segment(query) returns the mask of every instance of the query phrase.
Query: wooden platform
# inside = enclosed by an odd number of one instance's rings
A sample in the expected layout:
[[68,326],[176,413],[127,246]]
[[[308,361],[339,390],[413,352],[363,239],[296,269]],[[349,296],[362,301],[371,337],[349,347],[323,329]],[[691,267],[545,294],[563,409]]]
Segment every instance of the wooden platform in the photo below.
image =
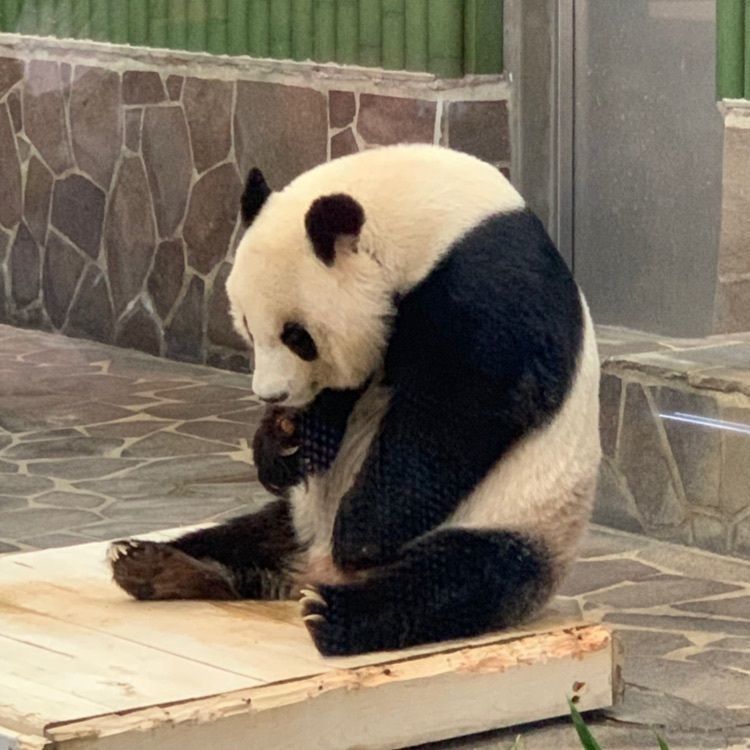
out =
[[567,696],[575,696],[581,711],[611,705],[619,671],[614,641],[606,627],[567,621],[552,613],[524,631],[498,633],[472,640],[346,659],[323,659],[312,646],[293,603],[133,602],[110,582],[105,560],[106,544],[94,544],[0,557],[0,750],[171,750],[256,748],[314,750],[397,748],[565,714]]

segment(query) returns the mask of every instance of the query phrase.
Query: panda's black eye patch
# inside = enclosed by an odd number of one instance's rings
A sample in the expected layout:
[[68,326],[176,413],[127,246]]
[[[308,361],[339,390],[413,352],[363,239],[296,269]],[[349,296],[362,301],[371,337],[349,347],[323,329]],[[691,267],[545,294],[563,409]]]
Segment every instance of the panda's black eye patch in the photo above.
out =
[[313,339],[306,329],[301,324],[293,322],[288,322],[284,326],[281,336],[281,340],[287,347],[304,361],[312,361],[316,359],[318,355],[317,347]]

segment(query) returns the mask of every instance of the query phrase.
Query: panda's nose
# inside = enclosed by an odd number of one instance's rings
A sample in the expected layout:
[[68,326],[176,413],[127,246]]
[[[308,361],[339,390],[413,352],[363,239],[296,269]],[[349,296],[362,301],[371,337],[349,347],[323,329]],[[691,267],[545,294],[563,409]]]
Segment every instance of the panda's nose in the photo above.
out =
[[280,403],[286,400],[289,396],[288,391],[284,391],[279,393],[267,396],[258,396],[261,401],[271,404]]

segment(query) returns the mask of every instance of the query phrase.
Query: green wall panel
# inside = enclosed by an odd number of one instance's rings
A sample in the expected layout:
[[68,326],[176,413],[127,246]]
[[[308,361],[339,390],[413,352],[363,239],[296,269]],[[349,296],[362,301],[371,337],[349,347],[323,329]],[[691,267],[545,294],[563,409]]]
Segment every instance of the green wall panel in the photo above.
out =
[[270,35],[270,56],[279,59],[289,59],[292,55],[292,40],[291,35],[292,13],[292,0],[271,0],[269,21]]
[[[109,10],[108,14],[109,32],[108,34],[109,40],[115,43],[123,44],[128,42],[129,29],[128,14],[129,9],[128,4],[119,0],[109,0]],[[69,3],[74,0],[68,0]]]
[[91,0],[90,29],[90,34],[92,39],[98,41],[109,41],[109,13],[108,0]]
[[187,0],[168,0],[168,46],[174,49],[185,49],[187,44]]
[[228,0],[227,11],[227,53],[231,55],[239,55],[248,53],[248,5],[247,0]]
[[492,73],[502,69],[503,51],[503,9],[502,0],[466,0],[465,9],[464,44],[464,69],[466,73],[479,74]]
[[54,0],[39,0],[38,34],[45,36],[54,36],[56,33],[56,10]]
[[[502,0],[0,0],[0,30],[34,34],[81,38],[127,44],[225,54],[338,63],[432,72],[441,77],[459,77],[467,73],[499,73],[502,69]],[[745,7],[750,0],[717,0],[721,6],[719,44],[726,62],[716,68],[722,91],[744,91],[745,40]]]
[[63,38],[75,37],[75,33],[73,27],[73,4],[74,0],[56,0],[55,11],[56,16],[55,31],[56,36]]
[[313,40],[313,56],[316,61],[325,62],[335,61],[336,52],[336,0],[314,0],[313,9],[314,13]]
[[719,98],[742,98],[745,94],[745,87],[744,83],[746,30],[745,22],[746,0],[717,0],[717,63],[716,67],[717,89]]
[[90,0],[73,0],[72,7],[72,35],[77,38],[90,38],[90,21],[91,13]]
[[379,0],[359,0],[359,25],[358,29],[359,49],[359,64],[366,66],[380,66],[382,50],[382,9]]
[[22,0],[0,0],[2,4],[3,13],[2,17],[3,29],[8,31],[15,32],[18,28],[21,9],[21,4]]
[[405,0],[381,0],[382,4],[382,64],[384,68],[395,69],[405,69]]
[[[148,27],[149,13],[148,0],[128,0],[128,42],[133,45],[143,46],[148,44]],[[91,0],[95,2],[98,0]]]
[[359,34],[359,5],[358,0],[337,0],[336,7],[336,46],[335,61],[344,64],[358,64]]
[[423,71],[427,69],[428,61],[427,25],[428,13],[428,0],[407,0],[405,7],[405,69],[415,71]]
[[17,23],[17,29],[20,33],[29,34],[34,34],[38,33],[39,21],[39,0],[25,0],[21,5],[20,13]]
[[169,5],[168,0],[149,0],[149,17],[148,32],[149,46],[160,48],[165,48],[169,46]]
[[208,0],[187,0],[187,16],[186,49],[193,51],[204,51],[207,47],[208,13]]
[[227,4],[227,0],[208,0],[207,5],[207,25],[206,34],[207,36],[205,49],[214,54],[225,54],[227,51],[227,15],[228,9]]
[[450,78],[460,77],[463,72],[464,4],[451,0],[430,0],[429,4],[428,29],[428,70],[441,77]]
[[292,58],[301,61],[313,59],[313,0],[294,0],[292,12]]
[[270,4],[268,0],[250,0],[249,37],[249,53],[254,56],[259,57],[269,57]]

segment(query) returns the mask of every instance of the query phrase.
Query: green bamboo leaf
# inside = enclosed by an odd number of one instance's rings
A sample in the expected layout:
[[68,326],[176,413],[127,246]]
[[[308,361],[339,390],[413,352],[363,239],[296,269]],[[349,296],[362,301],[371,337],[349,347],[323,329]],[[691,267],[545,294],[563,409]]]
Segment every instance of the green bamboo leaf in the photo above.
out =
[[591,733],[578,710],[569,698],[568,703],[573,723],[582,745],[587,750],[601,750],[600,746]]
[[657,734],[656,736],[658,741],[660,750],[669,750],[669,746],[667,744],[661,736]]

